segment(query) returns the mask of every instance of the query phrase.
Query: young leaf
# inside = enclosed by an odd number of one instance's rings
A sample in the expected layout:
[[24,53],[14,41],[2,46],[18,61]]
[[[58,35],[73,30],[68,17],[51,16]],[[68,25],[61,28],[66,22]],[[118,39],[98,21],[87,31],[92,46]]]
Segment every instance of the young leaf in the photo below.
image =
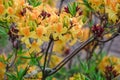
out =
[[36,7],[40,5],[41,4],[41,0],[28,0],[28,3],[34,7]]
[[8,37],[7,33],[6,33],[5,29],[0,26],[0,45],[1,47],[5,47],[7,43]]
[[73,9],[72,3],[71,5],[69,2],[68,7],[69,11],[72,16],[74,16]]

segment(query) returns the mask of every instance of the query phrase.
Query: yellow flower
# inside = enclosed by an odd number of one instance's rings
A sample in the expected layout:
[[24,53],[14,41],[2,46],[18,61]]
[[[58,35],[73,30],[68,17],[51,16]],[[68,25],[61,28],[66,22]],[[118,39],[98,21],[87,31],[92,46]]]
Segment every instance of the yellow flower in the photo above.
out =
[[4,79],[5,67],[5,63],[4,65],[1,61],[0,63],[0,78],[3,79]]
[[40,52],[41,51],[40,47],[43,42],[40,40],[35,41],[35,39],[30,46],[29,52],[31,53],[34,52]]
[[4,11],[4,7],[1,3],[0,5],[0,13],[1,15]]
[[67,32],[67,28],[62,26],[64,25],[61,23],[57,23],[55,26],[55,32],[57,33],[53,33],[53,37],[56,41],[57,38],[61,40],[63,40],[63,38],[62,34],[66,33]]
[[13,14],[13,8],[12,7],[8,7],[8,12],[9,14]]
[[30,31],[29,27],[22,27],[20,30],[19,36],[20,35],[24,36],[21,38],[21,41],[26,44],[26,46],[30,47],[29,46],[30,44],[29,39],[31,35],[30,36]]
[[89,0],[91,3],[98,6],[102,4],[103,2],[103,0]]
[[47,31],[45,27],[41,25],[37,27],[36,30],[33,35],[36,39],[39,39],[43,41],[48,41],[49,39],[49,35],[46,35],[47,32],[45,31]]
[[69,80],[85,80],[85,76],[84,75],[80,73],[78,73],[74,74],[71,78],[70,76]]
[[114,56],[108,57],[109,56],[105,56],[102,60],[98,66],[99,70],[104,73],[105,71],[105,69],[107,66],[111,66],[111,64],[114,68],[114,70],[117,70],[115,71],[120,72],[120,69],[118,68],[120,65],[120,59]]
[[45,27],[44,26],[40,26],[36,28],[36,33],[38,37],[42,37],[45,32]]
[[108,19],[114,21],[112,22],[116,22],[117,19],[118,21],[118,18],[115,11],[112,10],[108,8],[106,8],[106,13],[108,13]]
[[90,30],[89,28],[83,28],[79,29],[79,32],[77,33],[77,37],[80,38],[80,41],[85,41],[89,38]]
[[30,30],[29,25],[28,27],[24,27],[21,29],[21,33],[26,37],[28,37],[30,34]]
[[[62,59],[63,58],[59,56],[54,54],[54,55],[51,56],[49,67],[52,68],[56,66]],[[42,60],[41,58],[40,62],[43,66],[44,62],[44,57],[42,57]]]
[[58,53],[62,53],[63,50],[65,46],[65,42],[61,40],[56,41],[54,42],[53,51]]
[[116,11],[116,6],[119,1],[120,0],[106,0],[106,6],[108,6],[114,11]]

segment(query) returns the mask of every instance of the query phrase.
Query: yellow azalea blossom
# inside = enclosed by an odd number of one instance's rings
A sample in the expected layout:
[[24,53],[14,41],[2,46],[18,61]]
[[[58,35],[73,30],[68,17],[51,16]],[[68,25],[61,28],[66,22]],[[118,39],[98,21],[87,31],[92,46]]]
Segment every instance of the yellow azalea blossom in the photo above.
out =
[[29,51],[30,53],[35,52],[40,52],[41,51],[40,47],[43,42],[40,40],[35,41],[35,40],[31,43]]
[[56,66],[62,59],[61,57],[56,55],[52,55],[51,57],[50,66],[52,68]]
[[23,36],[21,39],[22,43],[25,43],[26,45],[26,47],[30,47],[30,40],[28,39],[33,38],[34,38],[33,33],[34,32],[30,32],[30,27],[29,26],[27,27],[21,27],[20,30],[19,34]]
[[44,33],[45,35],[46,31],[44,26],[40,26],[36,28],[36,34],[39,38],[43,36]]
[[110,7],[113,11],[116,11],[116,6],[119,1],[120,0],[105,0],[106,4],[106,6]]
[[36,20],[40,14],[38,10],[32,10],[32,13],[31,11],[30,15],[33,20]]
[[120,63],[114,67],[115,70],[119,73],[120,73]]
[[[82,33],[81,41],[86,41],[89,37],[90,33],[90,29],[88,28],[83,28],[82,31],[83,35]],[[81,34],[80,33],[80,35],[81,35]]]
[[103,3],[103,0],[87,0],[89,1],[93,4],[98,6]]
[[0,0],[0,5],[3,3],[3,2],[4,1]]
[[54,42],[53,51],[58,53],[62,53],[63,50],[65,46],[65,42],[61,40],[56,41]]
[[71,78],[70,76],[69,80],[85,80],[85,76],[84,75],[80,73],[78,73],[74,74]]
[[112,65],[113,65],[114,69],[118,72],[120,72],[120,69],[118,68],[120,64],[120,59],[114,56],[110,56],[109,58],[109,56],[105,56],[102,60],[98,66],[98,69],[102,72],[104,73],[106,67]]
[[117,19],[118,21],[118,18],[116,14],[118,14],[116,12],[108,8],[106,8],[106,13],[107,11],[109,20],[113,20],[111,21],[116,22]]
[[62,39],[62,34],[66,33],[67,32],[67,28],[62,26],[64,25],[62,23],[58,23],[57,25],[56,23],[55,29],[56,33],[53,34],[53,38],[56,39],[58,37],[61,41]]
[[[52,68],[56,66],[62,59],[63,58],[59,56],[54,54],[54,55],[51,56],[49,67]],[[40,62],[43,66],[44,62],[44,57],[42,57],[42,60],[41,58]]]
[[8,12],[9,14],[13,14],[14,10],[13,12],[14,9],[12,7],[8,7]]
[[4,79],[5,68],[5,64],[1,62],[0,63],[0,78],[3,79]]
[[1,15],[4,11],[4,7],[1,3],[0,5],[0,13]]
[[48,41],[49,39],[50,38],[46,35],[44,35],[48,32],[46,32],[47,30],[45,29],[47,28],[41,25],[37,27],[36,30],[37,31],[34,31],[32,36],[36,39],[39,39],[43,41]]

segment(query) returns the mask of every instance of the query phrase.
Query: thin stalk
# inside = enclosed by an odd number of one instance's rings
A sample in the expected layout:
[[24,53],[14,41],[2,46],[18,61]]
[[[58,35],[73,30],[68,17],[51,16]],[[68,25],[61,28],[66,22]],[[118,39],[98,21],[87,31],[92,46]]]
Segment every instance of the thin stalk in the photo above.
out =
[[112,45],[114,41],[114,39],[112,39],[107,50],[107,55],[108,55]]
[[54,39],[50,38],[50,41],[49,41],[47,49],[45,53],[44,63],[43,70],[42,69],[43,75],[42,80],[45,80],[46,78],[46,73],[45,69],[47,61],[48,53],[48,52],[53,40]]
[[[19,50],[15,50],[14,58],[11,62],[7,64],[6,68],[6,72],[9,72],[9,70],[14,64],[17,58],[17,51]],[[7,80],[7,75],[5,73],[4,80]]]
[[47,67],[48,67],[51,59],[53,47],[54,46],[54,42],[52,40],[51,46],[49,52],[47,63]]
[[97,39],[98,42],[100,42],[104,43],[109,41],[113,39],[118,36],[119,36],[119,33],[115,33],[114,35],[113,33],[113,36],[106,40],[101,40]]
[[98,45],[98,42],[96,42],[94,46],[93,44],[93,47],[91,51],[90,50],[90,54],[87,60],[90,60],[92,58],[93,54],[93,53]]
[[60,3],[59,10],[59,14],[57,15],[60,15],[62,8],[63,2],[66,0],[61,0]]
[[78,54],[80,50],[81,50],[86,46],[95,40],[95,39],[96,38],[92,37],[90,38],[79,46],[79,47],[72,52],[72,54],[70,54],[64,59],[55,67],[54,67],[50,73],[48,74],[49,76],[55,73],[60,69],[70,60],[77,54]]

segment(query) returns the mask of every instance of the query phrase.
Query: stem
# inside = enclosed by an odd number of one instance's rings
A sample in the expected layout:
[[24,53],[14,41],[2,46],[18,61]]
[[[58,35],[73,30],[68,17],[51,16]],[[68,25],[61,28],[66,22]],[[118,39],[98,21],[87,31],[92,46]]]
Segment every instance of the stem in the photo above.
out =
[[107,50],[107,55],[108,55],[111,48],[112,44],[114,41],[114,39],[112,39],[109,46]]
[[60,3],[59,10],[59,14],[57,15],[60,15],[62,7],[64,0],[61,0]]
[[87,60],[90,60],[92,58],[93,54],[93,53],[98,45],[98,42],[96,42],[94,46],[93,44],[93,47],[89,54],[90,54]]
[[53,47],[54,46],[54,42],[52,40],[51,46],[48,57],[47,63],[47,67],[48,67],[51,59]]
[[113,39],[119,35],[119,33],[115,33],[114,35],[113,33],[113,36],[106,40],[101,40],[97,39],[97,41],[104,43],[109,41]]
[[45,55],[44,62],[43,71],[42,69],[43,75],[42,80],[45,80],[46,76],[47,78],[45,68],[46,66],[48,54],[49,49],[53,40],[51,37],[52,35],[50,37],[50,41],[49,41],[47,49]]
[[50,73],[48,74],[49,76],[55,73],[60,69],[71,59],[77,54],[78,54],[80,50],[81,50],[86,46],[95,40],[95,37],[92,37],[90,38],[79,46],[79,47],[72,52],[72,54],[70,54],[64,59],[55,67],[54,67]]
[[[17,58],[17,51],[19,50],[15,50],[15,54],[13,55],[15,55],[13,60],[12,60],[10,64],[8,63],[6,67],[6,72],[9,72],[9,70],[14,64]],[[4,78],[4,80],[7,80],[7,75],[5,75]]]
[[102,43],[101,45],[100,43],[100,47],[99,50],[98,55],[100,55],[100,52],[101,54],[104,48],[105,44],[106,43]]

